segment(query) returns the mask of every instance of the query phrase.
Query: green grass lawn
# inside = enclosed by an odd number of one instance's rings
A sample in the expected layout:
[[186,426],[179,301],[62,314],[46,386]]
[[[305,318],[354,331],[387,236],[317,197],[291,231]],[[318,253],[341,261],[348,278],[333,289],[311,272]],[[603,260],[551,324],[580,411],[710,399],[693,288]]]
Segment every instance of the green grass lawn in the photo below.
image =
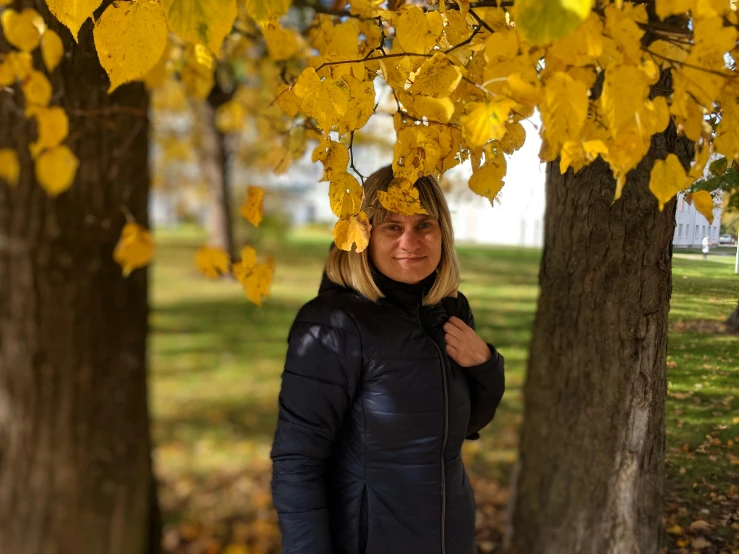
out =
[[[151,395],[156,468],[162,482],[162,502],[168,522],[189,518],[207,522],[209,532],[258,545],[254,535],[274,533],[273,528],[247,529],[240,538],[233,519],[257,520],[268,511],[269,450],[276,419],[277,398],[288,329],[299,307],[316,294],[330,238],[321,232],[290,236],[275,250],[277,269],[270,299],[259,309],[246,301],[238,284],[228,280],[213,282],[200,278],[191,260],[203,237],[196,231],[158,232],[158,251],[153,270],[152,363]],[[716,525],[711,536],[716,545],[731,545],[732,519],[720,524],[725,511],[737,505],[735,483],[739,483],[739,359],[739,337],[722,333],[719,324],[733,309],[739,295],[739,277],[733,275],[733,259],[704,261],[697,255],[675,257],[668,366],[667,439],[667,526],[686,526],[698,518]],[[503,351],[507,362],[507,392],[494,422],[482,434],[482,440],[468,445],[465,454],[473,472],[485,480],[488,496],[501,498],[516,451],[517,429],[522,417],[521,391],[536,301],[539,252],[535,250],[462,246],[458,248],[463,278],[462,291],[470,298],[480,335]],[[673,532],[670,536],[671,552],[691,536]],[[501,518],[500,509],[491,518]]]

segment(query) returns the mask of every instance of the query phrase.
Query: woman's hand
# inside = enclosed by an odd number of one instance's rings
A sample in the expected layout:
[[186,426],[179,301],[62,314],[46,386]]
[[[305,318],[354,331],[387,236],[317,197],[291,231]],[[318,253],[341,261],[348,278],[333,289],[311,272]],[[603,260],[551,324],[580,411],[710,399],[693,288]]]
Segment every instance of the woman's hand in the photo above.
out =
[[443,326],[445,333],[446,350],[448,354],[456,363],[462,367],[470,367],[481,364],[490,359],[492,355],[488,346],[476,333],[476,332],[459,318],[452,316]]

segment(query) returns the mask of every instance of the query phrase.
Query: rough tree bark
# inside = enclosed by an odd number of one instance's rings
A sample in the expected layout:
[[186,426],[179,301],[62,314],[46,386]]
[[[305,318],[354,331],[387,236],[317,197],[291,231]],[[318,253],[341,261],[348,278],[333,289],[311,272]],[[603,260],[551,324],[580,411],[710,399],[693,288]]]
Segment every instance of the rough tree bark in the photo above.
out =
[[547,165],[545,242],[540,272],[540,294],[533,332],[524,397],[525,406],[520,449],[520,466],[513,517],[513,544],[516,554],[608,554],[657,553],[660,538],[664,455],[664,404],[666,391],[667,320],[671,290],[671,260],[675,205],[673,200],[659,213],[656,200],[648,190],[649,173],[655,161],[674,151],[686,166],[692,155],[692,144],[678,137],[672,124],[665,133],[653,137],[650,153],[630,174],[621,199],[612,204],[615,186],[609,167],[600,159],[576,174],[561,175],[555,163]]
[[122,205],[143,225],[148,225],[148,97],[141,84],[124,86],[110,96],[106,93],[109,83],[94,51],[91,20],[82,27],[78,44],[50,15],[43,0],[15,0],[14,9],[35,8],[64,40],[65,56],[60,67],[51,76],[55,101],[69,113],[70,133],[66,142],[82,162],[74,185],[54,200],[36,183],[28,146],[35,138],[35,124],[23,116],[23,99],[17,87],[0,92],[0,146],[17,149],[23,168],[17,189],[0,184],[0,551],[16,554],[125,554],[155,552],[157,541],[150,450],[146,384],[147,272],[139,269],[125,279],[111,256],[125,220]]

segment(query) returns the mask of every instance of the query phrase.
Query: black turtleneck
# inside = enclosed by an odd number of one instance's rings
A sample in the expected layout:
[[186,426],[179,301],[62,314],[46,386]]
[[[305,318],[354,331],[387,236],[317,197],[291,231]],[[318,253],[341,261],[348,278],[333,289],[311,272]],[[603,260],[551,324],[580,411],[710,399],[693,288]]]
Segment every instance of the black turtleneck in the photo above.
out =
[[435,283],[437,272],[435,271],[418,283],[410,284],[401,282],[394,280],[380,272],[375,265],[370,262],[371,272],[376,284],[385,297],[389,300],[408,310],[417,310],[422,299],[430,290]]

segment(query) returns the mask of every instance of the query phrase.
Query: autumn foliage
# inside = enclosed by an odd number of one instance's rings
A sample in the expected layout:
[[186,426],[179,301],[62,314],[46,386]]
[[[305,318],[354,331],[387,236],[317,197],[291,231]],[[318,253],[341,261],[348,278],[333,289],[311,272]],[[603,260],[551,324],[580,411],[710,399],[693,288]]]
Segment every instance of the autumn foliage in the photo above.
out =
[[[616,180],[613,199],[617,202],[631,172],[648,152],[652,137],[674,123],[695,145],[695,158],[687,168],[672,154],[654,164],[649,185],[660,207],[703,175],[710,158],[721,157],[731,164],[739,160],[739,90],[735,70],[738,17],[732,0],[658,0],[654,3],[603,0],[470,2],[466,0],[392,3],[375,0],[354,0],[331,9],[283,0],[134,0],[114,2],[99,14],[100,0],[46,0],[50,11],[76,39],[79,28],[94,16],[94,39],[100,62],[110,77],[110,92],[130,81],[143,80],[156,99],[176,95],[203,102],[228,65],[238,86],[231,100],[219,108],[216,121],[222,132],[240,133],[251,120],[265,150],[261,162],[279,174],[304,153],[310,139],[318,141],[312,160],[322,162],[332,210],[338,218],[334,234],[339,249],[363,251],[369,241],[372,226],[362,207],[362,176],[353,169],[353,138],[374,117],[392,117],[396,134],[393,161],[395,183],[377,199],[386,209],[405,214],[422,213],[414,181],[424,175],[438,176],[468,159],[472,165],[471,191],[493,200],[504,185],[507,156],[524,145],[534,111],[540,112],[541,161],[557,162],[560,172],[578,171],[600,156],[608,163]],[[64,143],[68,132],[67,115],[51,103],[54,92],[46,76],[55,70],[63,54],[62,41],[32,8],[18,12],[8,6],[2,10],[2,32],[11,49],[0,54],[0,86],[13,87],[23,97],[26,117],[36,120],[37,138],[31,145],[37,182],[53,197],[72,187],[80,161]],[[268,291],[274,265],[268,260],[260,264],[253,249],[247,248],[234,266],[224,253],[203,249],[195,259],[204,274],[214,278],[230,271],[244,284],[247,297],[258,304]],[[148,263],[155,251],[149,235],[132,220],[125,228],[115,257],[127,273]],[[12,188],[21,170],[14,150],[0,150],[0,177]],[[255,226],[261,221],[263,190],[252,186],[241,213]],[[697,208],[711,220],[713,204],[708,191],[693,195]],[[290,9],[302,11],[308,23],[299,29],[288,25]],[[33,64],[35,50],[40,49],[43,65]]]

